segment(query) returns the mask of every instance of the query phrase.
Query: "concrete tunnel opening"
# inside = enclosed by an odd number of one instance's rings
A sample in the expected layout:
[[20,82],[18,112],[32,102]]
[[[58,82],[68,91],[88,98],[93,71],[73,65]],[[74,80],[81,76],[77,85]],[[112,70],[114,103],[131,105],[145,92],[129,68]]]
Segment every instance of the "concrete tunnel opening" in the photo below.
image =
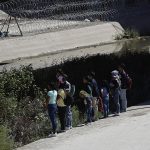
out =
[[[129,74],[133,81],[132,89],[127,91],[129,92],[127,93],[128,99],[128,106],[132,106],[140,103],[150,99],[150,71],[149,67],[150,63],[150,57],[149,48],[145,47],[147,48],[143,50],[135,50],[131,48],[131,47],[130,43],[129,46],[125,44],[122,49],[121,51],[115,53],[109,54],[98,54],[91,56],[84,56],[80,58],[74,58],[70,60],[66,60],[62,63],[57,65],[53,65],[53,66],[35,70],[34,73],[35,78],[37,85],[41,87],[43,89],[47,87],[47,83],[51,81],[55,80],[56,71],[60,68],[64,70],[65,73],[67,73],[69,81],[76,86],[76,90],[75,97],[77,97],[82,84],[82,77],[87,74],[91,71],[95,71],[96,75],[96,80],[97,80],[99,85],[100,85],[102,80],[105,79],[110,80],[110,72],[115,69],[117,69],[118,64],[122,63],[122,62],[126,64],[127,72]],[[128,49],[128,46],[130,47],[131,49]]]

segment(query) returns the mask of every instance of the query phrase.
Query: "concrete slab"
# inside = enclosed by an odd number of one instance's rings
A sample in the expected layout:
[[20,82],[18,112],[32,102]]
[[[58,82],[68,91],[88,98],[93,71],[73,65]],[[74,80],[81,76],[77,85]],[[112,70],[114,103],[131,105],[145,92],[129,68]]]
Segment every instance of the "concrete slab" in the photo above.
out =
[[84,48],[80,48],[66,51],[54,54],[47,54],[42,56],[17,59],[9,62],[9,64],[4,64],[0,66],[0,73],[4,68],[8,70],[9,70],[12,68],[16,68],[16,69],[20,68],[21,65],[23,65],[27,66],[32,64],[32,66],[34,70],[49,67],[58,64],[65,62],[63,61],[71,60],[75,58],[79,58],[87,56],[89,57],[94,55],[101,54],[109,54],[119,52],[123,47],[123,43],[125,42],[118,42],[116,43],[106,44],[98,46],[93,46]]
[[18,58],[36,56],[49,53],[55,53],[63,51],[70,49],[74,49],[74,48],[87,46],[96,45],[102,43],[106,43],[114,41],[114,38],[116,34],[118,34],[122,33],[123,29],[119,23],[115,22],[107,22],[109,23],[100,24],[86,27],[82,28],[73,29],[56,32],[47,33],[31,36],[21,37],[9,39],[0,40],[0,54],[1,52],[0,58],[0,62],[2,62],[8,60],[16,59]]

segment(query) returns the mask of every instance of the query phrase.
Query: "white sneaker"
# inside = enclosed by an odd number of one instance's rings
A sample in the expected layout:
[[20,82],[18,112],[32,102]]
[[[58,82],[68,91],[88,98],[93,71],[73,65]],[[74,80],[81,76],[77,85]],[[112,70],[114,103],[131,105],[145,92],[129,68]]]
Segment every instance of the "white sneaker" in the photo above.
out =
[[89,126],[87,125],[93,125],[91,124],[93,123],[89,122],[85,125]]
[[53,133],[48,136],[49,138],[52,137],[56,137],[57,136],[56,132],[54,135]]
[[120,114],[119,113],[115,113],[114,116],[120,116]]
[[64,129],[69,130],[70,130],[70,127],[67,127]]

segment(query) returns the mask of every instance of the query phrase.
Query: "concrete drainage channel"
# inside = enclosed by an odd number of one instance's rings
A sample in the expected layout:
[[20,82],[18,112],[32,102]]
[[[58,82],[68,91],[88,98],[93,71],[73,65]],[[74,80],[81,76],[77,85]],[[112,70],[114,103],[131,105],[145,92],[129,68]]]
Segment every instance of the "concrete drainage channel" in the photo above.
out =
[[144,101],[145,99],[149,99],[150,97],[149,90],[150,92],[150,72],[149,68],[150,62],[150,55],[148,47],[149,42],[149,38],[147,40],[126,42],[122,47],[122,49],[118,52],[117,52],[110,54],[99,54],[89,55],[78,58],[73,58],[70,60],[65,60],[63,63],[44,68],[35,70],[34,73],[37,84],[43,88],[47,87],[47,83],[55,79],[56,69],[61,68],[68,74],[70,82],[76,85],[77,89],[76,92],[76,96],[78,96],[78,93],[81,88],[82,82],[82,77],[87,74],[91,71],[94,70],[96,73],[96,78],[100,86],[101,80],[105,79],[110,80],[110,72],[114,69],[116,69],[117,65],[122,62],[124,62],[125,63],[127,67],[127,71],[133,80],[133,85],[132,90],[128,91],[129,106],[137,104]]
[[93,70],[96,72],[96,78],[100,86],[101,80],[105,79],[110,80],[110,72],[117,67],[118,63],[124,62],[127,67],[127,71],[133,80],[133,85],[132,90],[128,91],[129,106],[137,104],[145,100],[145,99],[149,99],[150,95],[149,93],[150,89],[150,72],[149,68],[150,62],[150,55],[149,51],[150,39],[148,38],[138,40],[134,40],[123,42],[121,42],[99,46],[95,46],[91,47],[83,48],[73,51],[69,51],[55,54],[51,55],[46,55],[37,57],[20,59],[13,61],[8,64],[1,64],[0,69],[2,72],[3,67],[9,70],[11,67],[15,68],[19,68],[20,65],[28,65],[32,64],[36,81],[37,84],[43,89],[47,87],[47,83],[55,79],[56,69],[61,68],[67,73],[69,77],[69,81],[77,86],[76,92],[76,96],[78,96],[78,93],[81,88],[82,81],[82,77],[90,71]]
[[[74,51],[68,52],[67,55],[64,53],[56,54],[52,55],[46,56],[47,58],[46,62],[50,61],[50,63],[46,65],[41,68],[35,67],[39,61],[44,61],[45,57],[35,58],[31,58],[34,69],[34,75],[36,83],[43,89],[47,87],[47,83],[55,80],[56,70],[61,67],[64,71],[64,72],[68,74],[70,82],[76,85],[76,93],[75,98],[78,97],[79,90],[81,89],[82,77],[90,71],[93,70],[96,72],[96,78],[100,86],[102,79],[110,80],[110,72],[117,67],[119,63],[124,62],[127,67],[127,71],[130,75],[133,80],[133,85],[132,90],[128,91],[128,101],[129,106],[134,105],[143,101],[150,99],[150,93],[149,95],[150,87],[150,72],[149,68],[150,62],[150,55],[149,51],[150,39],[142,39],[138,40],[126,41],[124,44],[118,43],[122,46],[117,46],[113,49],[119,49],[118,51],[113,51],[112,47],[108,47],[111,45],[107,45],[105,48],[101,46],[93,47],[89,49],[83,50],[76,51],[75,55],[72,56],[71,54],[74,54]],[[131,114],[127,112],[126,118],[122,117],[113,118],[118,125],[118,120],[131,119],[135,120],[139,118],[136,117],[142,117],[146,114],[148,109],[141,110],[143,106],[142,105],[138,111],[138,107],[133,107],[136,111],[131,110]],[[101,127],[104,128],[108,123],[109,125],[113,117],[110,117],[107,124],[104,120]],[[56,64],[54,63],[52,58],[57,58]],[[25,60],[20,61],[18,64],[24,64]],[[79,52],[84,51],[81,56]],[[67,134],[65,134],[59,137],[61,138],[63,137]],[[74,133],[77,131],[72,130],[70,131]],[[84,54],[86,50],[90,52]],[[113,106],[111,102],[111,109],[113,109]],[[64,59],[61,61],[59,56]],[[79,128],[75,130],[84,130]],[[69,131],[67,136],[71,135]],[[48,141],[48,147],[50,147],[49,144],[49,138]],[[26,62],[28,61],[31,59],[26,59]],[[88,127],[83,128],[86,130]],[[96,128],[96,130],[100,128]],[[102,123],[95,123],[98,124]],[[37,61],[34,60],[37,59]],[[7,66],[9,65],[4,65]]]

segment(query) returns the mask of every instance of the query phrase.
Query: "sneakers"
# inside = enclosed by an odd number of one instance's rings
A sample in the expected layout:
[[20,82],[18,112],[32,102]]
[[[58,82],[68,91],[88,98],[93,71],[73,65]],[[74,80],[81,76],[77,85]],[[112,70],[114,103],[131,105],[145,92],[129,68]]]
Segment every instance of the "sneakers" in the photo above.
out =
[[81,127],[85,125],[86,124],[78,124],[77,127]]
[[72,128],[72,126],[68,127],[64,128],[67,130],[73,129]]
[[122,110],[121,113],[125,113],[126,111],[127,110]]
[[69,130],[70,130],[70,127],[67,127],[64,129]]
[[120,116],[120,114],[119,113],[115,113],[114,116]]
[[53,132],[51,135],[50,133],[48,137],[50,137],[48,138],[55,137],[57,136],[56,132],[55,135]]
[[66,130],[59,130],[58,133],[62,133],[66,132]]
[[89,122],[86,124],[88,126],[92,124],[93,123]]

